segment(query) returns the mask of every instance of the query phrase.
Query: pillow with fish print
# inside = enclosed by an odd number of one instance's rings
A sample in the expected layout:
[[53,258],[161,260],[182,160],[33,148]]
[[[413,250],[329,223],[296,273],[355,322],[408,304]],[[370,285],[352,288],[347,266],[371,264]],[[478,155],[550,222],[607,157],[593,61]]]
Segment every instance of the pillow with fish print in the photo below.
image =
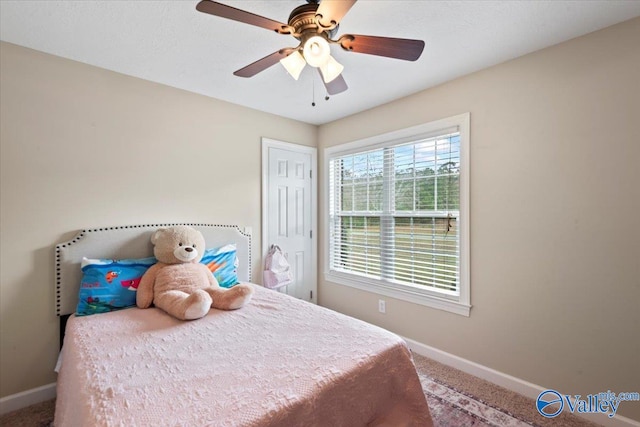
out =
[[141,259],[124,259],[120,260],[83,258],[81,265],[82,273],[76,316],[82,316],[113,311],[135,306],[137,288],[145,271],[157,262],[155,256]]
[[205,264],[213,274],[221,287],[229,288],[239,283],[237,275],[238,262],[237,253],[237,248],[235,244],[229,244],[221,247],[206,249],[200,263]]

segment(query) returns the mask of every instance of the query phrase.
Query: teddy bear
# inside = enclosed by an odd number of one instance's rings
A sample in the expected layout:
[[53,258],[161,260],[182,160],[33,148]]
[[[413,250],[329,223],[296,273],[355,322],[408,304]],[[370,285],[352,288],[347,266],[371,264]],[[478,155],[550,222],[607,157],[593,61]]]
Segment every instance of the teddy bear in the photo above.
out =
[[229,288],[222,288],[206,265],[200,263],[205,249],[205,239],[200,231],[188,226],[174,226],[169,228],[161,228],[152,233],[151,242],[154,247],[154,254],[158,262],[150,267],[143,275],[137,288],[136,304],[140,309],[149,308],[152,304],[180,320],[192,320],[204,317],[211,308],[226,310],[234,310],[242,307],[250,301],[254,290],[249,284],[239,284]]

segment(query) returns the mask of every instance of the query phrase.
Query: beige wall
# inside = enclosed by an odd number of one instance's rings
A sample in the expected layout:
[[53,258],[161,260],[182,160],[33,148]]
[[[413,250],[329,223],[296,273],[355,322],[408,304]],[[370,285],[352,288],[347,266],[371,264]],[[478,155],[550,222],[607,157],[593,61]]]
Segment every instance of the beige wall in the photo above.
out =
[[[412,339],[525,380],[567,393],[586,394],[610,390],[623,392],[640,391],[640,121],[640,19],[636,19],[511,61],[380,107],[321,127],[319,137],[320,159],[326,147],[470,111],[471,115],[471,295],[473,307],[468,318],[385,297],[387,315],[377,313],[377,295],[326,282],[320,273],[319,294],[321,304],[387,328]],[[619,413],[640,421],[640,403],[622,403]],[[324,242],[320,242],[320,272],[324,270]],[[326,211],[322,190],[320,212]]]
[[144,223],[177,222],[231,223],[252,226],[254,238],[254,278],[259,277],[261,174],[261,153],[260,140],[261,136],[316,146],[317,127],[59,58],[2,42],[0,46],[1,132],[1,186],[0,215],[1,241],[0,292],[1,312],[0,395],[4,396],[53,382],[58,342],[58,322],[54,312],[53,245],[83,228]]

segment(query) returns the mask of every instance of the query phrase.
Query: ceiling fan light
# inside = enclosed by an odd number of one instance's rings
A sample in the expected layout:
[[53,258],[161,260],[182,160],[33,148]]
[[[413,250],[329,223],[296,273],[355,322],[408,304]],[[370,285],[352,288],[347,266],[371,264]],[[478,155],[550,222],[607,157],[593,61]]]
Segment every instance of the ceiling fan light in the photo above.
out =
[[340,75],[344,69],[344,66],[338,62],[333,57],[329,55],[328,59],[325,64],[320,67],[320,70],[323,77],[324,82],[328,83],[332,81]]
[[295,51],[286,57],[280,60],[280,62],[290,75],[296,80],[298,80],[300,75],[306,64],[305,60],[299,51]]
[[320,36],[313,36],[306,41],[303,50],[304,58],[309,65],[313,67],[320,67],[325,64],[330,56],[330,49],[328,41]]

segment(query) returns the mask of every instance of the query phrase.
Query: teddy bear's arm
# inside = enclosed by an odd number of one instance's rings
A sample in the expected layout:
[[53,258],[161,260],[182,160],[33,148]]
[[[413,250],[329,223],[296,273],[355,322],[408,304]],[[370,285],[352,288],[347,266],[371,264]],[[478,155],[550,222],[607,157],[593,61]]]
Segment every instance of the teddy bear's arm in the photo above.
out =
[[158,264],[155,264],[146,271],[142,277],[137,290],[136,297],[136,305],[140,308],[144,309],[150,307],[153,300],[154,295],[153,290],[156,276],[158,271],[162,266]]

